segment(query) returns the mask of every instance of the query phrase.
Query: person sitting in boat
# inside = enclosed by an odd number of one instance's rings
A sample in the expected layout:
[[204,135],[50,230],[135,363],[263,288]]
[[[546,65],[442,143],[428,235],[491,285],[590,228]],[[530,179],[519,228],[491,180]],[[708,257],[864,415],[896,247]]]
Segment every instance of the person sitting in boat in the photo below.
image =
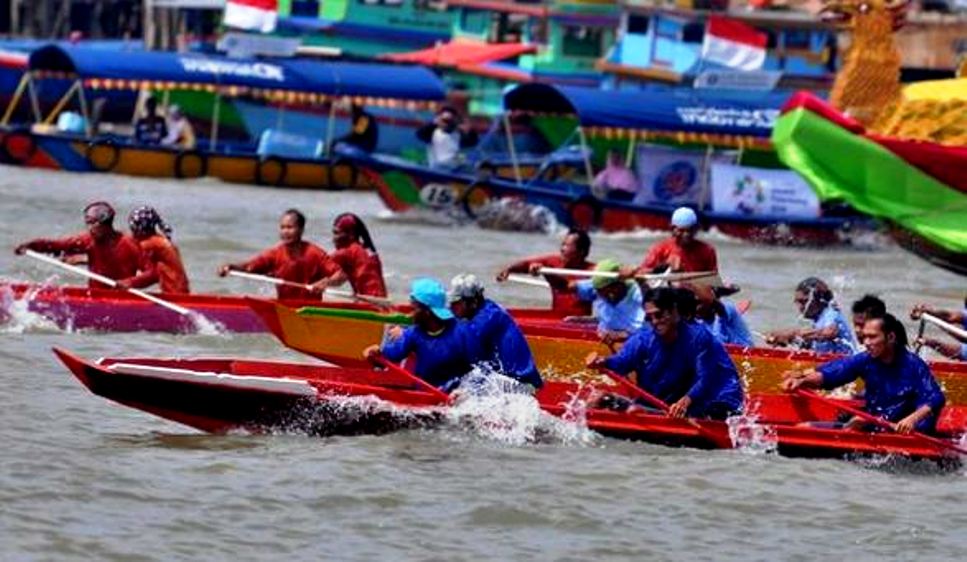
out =
[[[543,267],[591,270],[595,265],[587,260],[591,246],[591,239],[584,230],[572,229],[563,237],[559,254],[530,257],[516,262],[503,269],[496,277],[497,282],[505,282],[511,273],[527,273],[537,276]],[[544,276],[551,288],[552,296],[552,309],[565,314],[586,316],[591,314],[591,303],[580,301],[570,285],[568,276],[548,274]]]
[[[591,302],[593,315],[590,319],[597,322],[597,332],[602,341],[608,345],[626,340],[631,334],[640,329],[644,321],[643,296],[639,285],[633,281],[620,279],[616,277],[596,276],[589,280],[574,282],[576,294],[581,301]],[[598,263],[595,268],[596,272],[617,274],[621,264],[616,260],[608,258]],[[567,317],[564,321],[580,321],[581,317]]]
[[886,305],[881,299],[874,295],[868,294],[855,301],[851,307],[852,315],[852,324],[854,335],[858,336],[861,332],[864,325],[867,320],[873,318],[882,318],[886,313]]
[[383,275],[381,261],[365,224],[356,214],[344,213],[337,216],[333,223],[332,238],[335,249],[331,257],[340,267],[345,274],[355,294],[379,297],[387,297],[387,291]]
[[[951,324],[967,329],[967,299],[965,298],[963,310],[948,310],[934,307],[924,304],[918,304],[911,310],[911,319],[916,320],[921,320],[924,313],[931,315]],[[928,337],[918,339],[918,344],[926,346],[951,359],[967,361],[967,341],[952,333],[951,336],[957,338],[959,342],[954,342]]]
[[629,278],[637,275],[669,271],[674,272],[718,272],[716,251],[712,246],[696,238],[699,226],[697,214],[689,207],[680,207],[674,211],[671,218],[672,236],[654,245],[648,252],[639,267],[622,267],[622,277]]
[[485,298],[483,286],[473,274],[460,274],[451,279],[449,295],[450,307],[454,314],[465,321],[471,335],[471,340],[476,342],[480,355],[475,362],[484,362],[490,364],[501,373],[535,389],[540,388],[543,384],[527,342],[516,322],[505,309],[490,299]]
[[135,127],[135,139],[137,143],[150,146],[156,146],[161,144],[168,134],[167,124],[164,118],[158,114],[157,110],[158,104],[155,98],[149,97],[145,103],[144,115],[137,120]]
[[702,285],[688,285],[696,299],[696,319],[706,325],[719,342],[726,344],[732,344],[747,347],[754,347],[753,339],[740,311],[732,302],[718,298],[712,286]]
[[190,292],[188,278],[178,249],[172,242],[173,229],[164,221],[153,207],[142,206],[135,209],[129,214],[128,223],[132,235],[139,245],[141,251],[142,259],[139,273],[135,277],[119,280],[118,285],[123,288],[144,288],[158,283],[162,293],[185,294]]
[[160,144],[184,150],[191,150],[195,148],[196,144],[196,138],[193,127],[178,105],[171,105],[169,109],[169,116],[167,124],[167,134],[162,140]]
[[[84,221],[87,226],[87,231],[76,235],[58,239],[36,239],[18,245],[15,249],[16,254],[21,255],[27,250],[63,256],[65,259],[86,258],[87,267],[91,272],[115,280],[129,279],[137,275],[141,259],[141,253],[138,243],[131,237],[116,230],[113,225],[115,211],[111,205],[103,201],[97,201],[86,206],[84,210]],[[106,285],[91,279],[88,285],[93,288],[106,288]]]
[[412,317],[415,324],[404,329],[396,325],[391,328],[382,346],[373,345],[364,350],[364,356],[370,360],[381,355],[392,362],[401,362],[412,354],[415,358],[414,374],[433,385],[449,391],[470,370],[478,352],[465,327],[458,323],[452,312],[447,306],[446,290],[438,280],[427,278],[417,278],[411,285],[410,300],[413,307]]
[[596,175],[592,183],[592,188],[598,191],[603,191],[608,199],[620,201],[632,201],[637,194],[639,185],[634,173],[625,165],[624,160],[619,152],[615,150],[610,150],[607,156],[606,167]]
[[812,327],[775,331],[767,334],[766,343],[782,347],[795,344],[804,349],[808,349],[818,353],[839,353],[846,354],[855,353],[856,343],[849,325],[835,302],[833,293],[825,282],[815,277],[811,277],[800,282],[795,291],[794,300],[801,315],[812,322]]
[[[929,433],[933,431],[938,417],[945,403],[945,396],[926,362],[907,349],[907,335],[904,327],[893,315],[886,313],[883,317],[870,319],[865,322],[861,332],[866,351],[861,353],[827,362],[807,371],[791,371],[784,373],[782,386],[788,393],[800,388],[814,388],[833,389],[850,383],[859,378],[863,379],[865,390],[865,411],[895,423],[895,430],[903,434],[915,431]],[[858,417],[846,422],[847,428],[861,428],[867,423]]]
[[348,145],[354,149],[369,153],[373,153],[376,149],[378,144],[379,134],[378,125],[374,117],[366,111],[359,104],[353,103],[351,107],[351,129],[349,133],[335,140],[334,144]]
[[462,120],[454,107],[445,106],[435,115],[434,120],[417,130],[416,135],[422,141],[428,144],[427,151],[427,157],[428,165],[432,168],[454,169],[461,164],[461,149],[473,147],[478,143],[478,136],[467,121]]
[[[263,274],[303,286],[277,285],[278,299],[306,299],[318,296],[325,286],[342,284],[346,279],[346,275],[335,261],[320,247],[303,239],[306,220],[304,215],[296,209],[289,209],[281,216],[279,227],[280,243],[246,262],[234,264],[225,264],[219,268],[218,275],[225,276],[231,270],[238,270],[250,273]],[[310,288],[304,286],[317,284]]]
[[618,352],[606,359],[592,352],[587,359],[587,365],[592,368],[605,367],[623,375],[636,371],[638,385],[670,405],[669,415],[676,417],[695,417],[723,420],[742,411],[744,399],[743,391],[736,368],[724,347],[705,326],[683,320],[678,309],[679,297],[674,289],[661,288],[648,290],[645,295],[645,315],[647,324],[633,334]]

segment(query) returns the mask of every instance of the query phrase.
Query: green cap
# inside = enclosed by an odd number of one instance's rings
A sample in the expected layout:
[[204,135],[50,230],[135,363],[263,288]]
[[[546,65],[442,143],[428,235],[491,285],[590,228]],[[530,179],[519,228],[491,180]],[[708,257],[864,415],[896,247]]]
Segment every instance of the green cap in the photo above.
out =
[[[621,264],[616,260],[612,258],[607,258],[600,261],[595,268],[595,272],[611,272],[616,273],[620,270]],[[592,285],[594,289],[601,289],[615,283],[624,282],[616,277],[606,277],[600,276],[592,278]]]

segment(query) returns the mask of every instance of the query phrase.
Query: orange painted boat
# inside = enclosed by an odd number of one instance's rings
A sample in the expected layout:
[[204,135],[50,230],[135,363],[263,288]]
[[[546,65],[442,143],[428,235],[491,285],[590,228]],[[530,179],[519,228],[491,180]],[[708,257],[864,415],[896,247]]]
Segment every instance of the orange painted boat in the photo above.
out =
[[[413,388],[411,381],[389,371],[276,362],[226,359],[107,358],[92,362],[55,348],[56,355],[85,386],[99,396],[206,432],[219,433],[241,430],[257,433],[282,431],[318,435],[347,435],[385,433],[405,428],[441,426],[446,422],[446,404],[435,394]],[[908,457],[947,460],[953,441],[930,440],[916,436],[796,426],[801,421],[834,421],[838,408],[827,403],[791,395],[752,395],[747,406],[756,416],[745,428],[716,421],[675,419],[642,411],[625,412],[597,409],[577,397],[588,397],[588,387],[568,382],[549,382],[536,394],[537,407],[552,416],[581,421],[591,430],[612,437],[710,449],[763,445],[763,440],[751,437],[757,434],[769,435],[764,444],[773,445],[779,453],[792,456],[837,457],[857,455],[900,455]],[[940,437],[957,438],[967,424],[967,408],[947,407],[937,424]],[[617,386],[602,385],[595,390],[621,394]]]
[[[408,323],[408,318],[398,312],[386,314],[372,311],[350,312],[315,306],[297,309],[275,302],[250,298],[248,302],[270,331],[287,347],[335,364],[348,367],[365,366],[361,352],[367,347],[381,342],[388,323]],[[610,354],[611,350],[599,341],[594,331],[578,327],[569,327],[550,311],[523,310],[512,311],[527,339],[539,368],[547,379],[580,379],[597,378],[596,374],[588,371],[583,364],[588,353]],[[777,392],[783,373],[789,370],[810,368],[835,356],[803,351],[794,351],[770,348],[745,348],[738,346],[726,346],[741,374],[750,393]],[[967,363],[938,361],[930,363],[934,373],[943,385],[949,404],[967,405]]]

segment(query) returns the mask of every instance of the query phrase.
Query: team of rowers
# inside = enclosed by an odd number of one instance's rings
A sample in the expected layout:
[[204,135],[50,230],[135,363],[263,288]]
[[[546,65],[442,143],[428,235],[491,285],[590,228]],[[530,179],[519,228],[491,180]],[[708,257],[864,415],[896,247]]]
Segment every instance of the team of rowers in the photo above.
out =
[[[558,254],[531,257],[514,263],[497,273],[498,282],[517,272],[544,276],[551,288],[554,309],[571,315],[569,321],[594,320],[604,343],[624,343],[611,357],[588,356],[587,366],[627,375],[634,371],[636,385],[669,404],[671,416],[722,419],[743,411],[744,395],[738,372],[723,344],[752,345],[752,339],[737,306],[725,300],[716,288],[698,284],[642,289],[639,279],[656,271],[717,272],[717,257],[713,246],[696,239],[698,220],[692,209],[680,208],[672,216],[672,236],[652,247],[639,267],[629,267],[609,258],[595,264],[588,261],[592,241],[584,231],[572,230],[565,235]],[[909,350],[906,330],[879,298],[868,295],[853,304],[853,325],[864,346],[861,351],[827,284],[810,277],[796,287],[794,300],[801,314],[813,323],[809,328],[776,331],[763,336],[768,344],[796,345],[816,351],[847,354],[808,371],[785,373],[783,387],[788,391],[810,387],[835,388],[863,378],[867,411],[893,422],[897,431],[932,431],[946,399],[924,360]],[[528,391],[541,387],[542,381],[525,338],[510,313],[484,295],[484,285],[472,274],[454,276],[448,291],[439,281],[423,277],[412,282],[410,293],[414,324],[406,328],[393,327],[382,345],[368,348],[365,356],[400,361],[413,355],[416,376],[447,391],[456,387],[465,374],[486,363]],[[115,211],[107,202],[89,204],[83,212],[88,231],[65,239],[36,239],[16,247],[17,254],[29,250],[57,254],[74,263],[85,260],[91,271],[116,280],[122,288],[160,284],[162,292],[187,293],[189,284],[170,228],[151,207],[138,207],[129,216],[130,236],[114,229]],[[357,295],[386,296],[381,264],[366,226],[358,216],[346,212],[334,220],[332,232],[335,249],[331,254],[303,238],[306,222],[301,212],[290,208],[279,220],[280,243],[245,262],[220,266],[219,275],[235,270],[268,275],[291,283],[277,287],[280,299],[301,298],[322,294],[328,287],[349,283]],[[918,304],[911,316],[929,313],[967,326],[967,310],[950,313]],[[608,273],[588,280],[541,272],[547,267]],[[955,347],[929,339],[920,342],[952,356],[967,356],[967,345]],[[865,425],[855,417],[845,422],[851,428]],[[622,408],[643,406],[627,403]]]

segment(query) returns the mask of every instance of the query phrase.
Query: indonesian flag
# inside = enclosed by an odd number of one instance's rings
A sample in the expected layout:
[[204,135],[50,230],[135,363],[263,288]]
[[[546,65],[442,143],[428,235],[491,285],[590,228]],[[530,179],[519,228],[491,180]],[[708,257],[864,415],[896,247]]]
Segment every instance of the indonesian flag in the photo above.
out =
[[267,33],[274,31],[277,19],[277,0],[227,0],[223,17],[223,24],[230,27]]
[[702,48],[702,59],[740,70],[751,71],[758,70],[763,66],[766,56],[767,35],[742,22],[720,16],[712,16],[708,18],[706,31]]

